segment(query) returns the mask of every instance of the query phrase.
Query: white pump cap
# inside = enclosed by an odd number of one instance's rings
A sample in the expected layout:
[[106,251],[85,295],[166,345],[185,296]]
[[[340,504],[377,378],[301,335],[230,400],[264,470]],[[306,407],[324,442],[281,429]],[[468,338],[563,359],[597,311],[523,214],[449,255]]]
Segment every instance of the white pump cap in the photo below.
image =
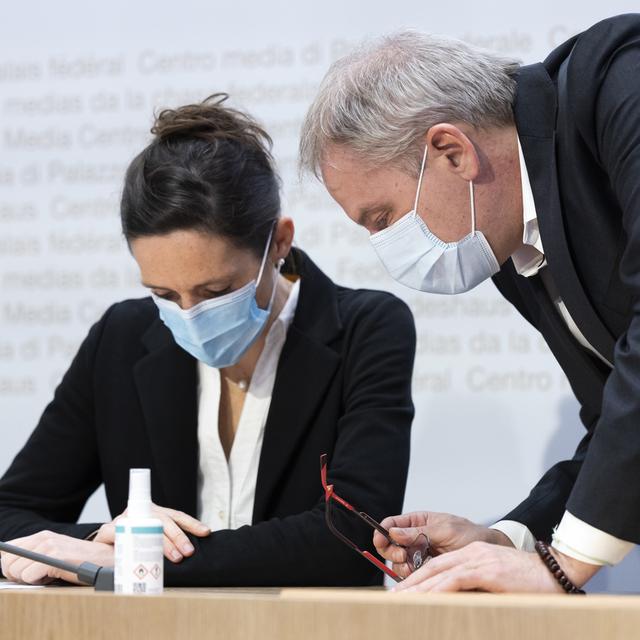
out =
[[152,517],[151,506],[151,490],[150,469],[130,469],[130,476],[128,506],[128,511],[127,516],[130,518],[148,518]]

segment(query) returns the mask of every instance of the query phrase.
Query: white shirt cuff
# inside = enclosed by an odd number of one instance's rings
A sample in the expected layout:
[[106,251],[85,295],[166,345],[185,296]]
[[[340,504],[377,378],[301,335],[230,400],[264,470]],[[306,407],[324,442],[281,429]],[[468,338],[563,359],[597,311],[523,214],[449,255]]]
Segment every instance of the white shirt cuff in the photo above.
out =
[[610,534],[600,530],[577,518],[569,512],[565,511],[562,521],[553,533],[552,544],[553,548],[566,555],[588,564],[597,565],[614,565],[620,562],[633,547],[634,543],[617,538]]
[[529,530],[524,524],[515,521],[507,520],[503,520],[491,526],[490,528],[500,531],[509,538],[516,549],[532,553],[535,552],[535,538]]

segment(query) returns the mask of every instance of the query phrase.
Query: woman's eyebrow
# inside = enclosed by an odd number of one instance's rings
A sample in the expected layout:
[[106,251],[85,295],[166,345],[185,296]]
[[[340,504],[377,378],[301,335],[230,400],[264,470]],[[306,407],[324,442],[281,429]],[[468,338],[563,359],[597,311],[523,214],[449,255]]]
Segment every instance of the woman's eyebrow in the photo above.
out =
[[[227,284],[229,279],[230,278],[214,278],[202,283],[194,285],[193,289],[197,289],[211,285],[223,283]],[[153,289],[161,289],[169,291],[173,290],[169,287],[161,285],[156,285],[142,281],[141,282],[142,286],[146,288]]]

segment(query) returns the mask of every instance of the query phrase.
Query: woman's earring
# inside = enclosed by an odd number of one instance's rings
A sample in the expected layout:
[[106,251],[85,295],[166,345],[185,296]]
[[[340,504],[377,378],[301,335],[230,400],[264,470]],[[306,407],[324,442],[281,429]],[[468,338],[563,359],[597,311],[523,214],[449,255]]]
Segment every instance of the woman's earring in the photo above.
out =
[[277,266],[280,270],[285,263],[285,260],[282,258],[280,258],[277,263]]

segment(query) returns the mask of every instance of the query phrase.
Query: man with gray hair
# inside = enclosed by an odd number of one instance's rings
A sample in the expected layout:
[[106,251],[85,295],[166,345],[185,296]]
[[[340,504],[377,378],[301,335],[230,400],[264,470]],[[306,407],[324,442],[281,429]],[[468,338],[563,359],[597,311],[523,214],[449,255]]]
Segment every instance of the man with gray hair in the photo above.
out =
[[617,564],[640,539],[640,14],[607,19],[555,49],[543,63],[524,66],[456,41],[406,31],[366,44],[332,65],[304,122],[300,146],[302,167],[316,174],[348,216],[369,230],[372,246],[393,278],[413,289],[446,294],[466,292],[491,276],[498,289],[543,336],[564,371],[581,406],[580,416],[587,431],[572,460],[558,463],[545,474],[526,500],[490,529],[448,514],[420,512],[390,517],[383,522],[396,542],[408,545],[422,532],[429,537],[435,557],[412,574],[404,550],[376,532],[373,543],[405,579],[397,588],[416,590],[558,591],[576,593],[601,566]]

